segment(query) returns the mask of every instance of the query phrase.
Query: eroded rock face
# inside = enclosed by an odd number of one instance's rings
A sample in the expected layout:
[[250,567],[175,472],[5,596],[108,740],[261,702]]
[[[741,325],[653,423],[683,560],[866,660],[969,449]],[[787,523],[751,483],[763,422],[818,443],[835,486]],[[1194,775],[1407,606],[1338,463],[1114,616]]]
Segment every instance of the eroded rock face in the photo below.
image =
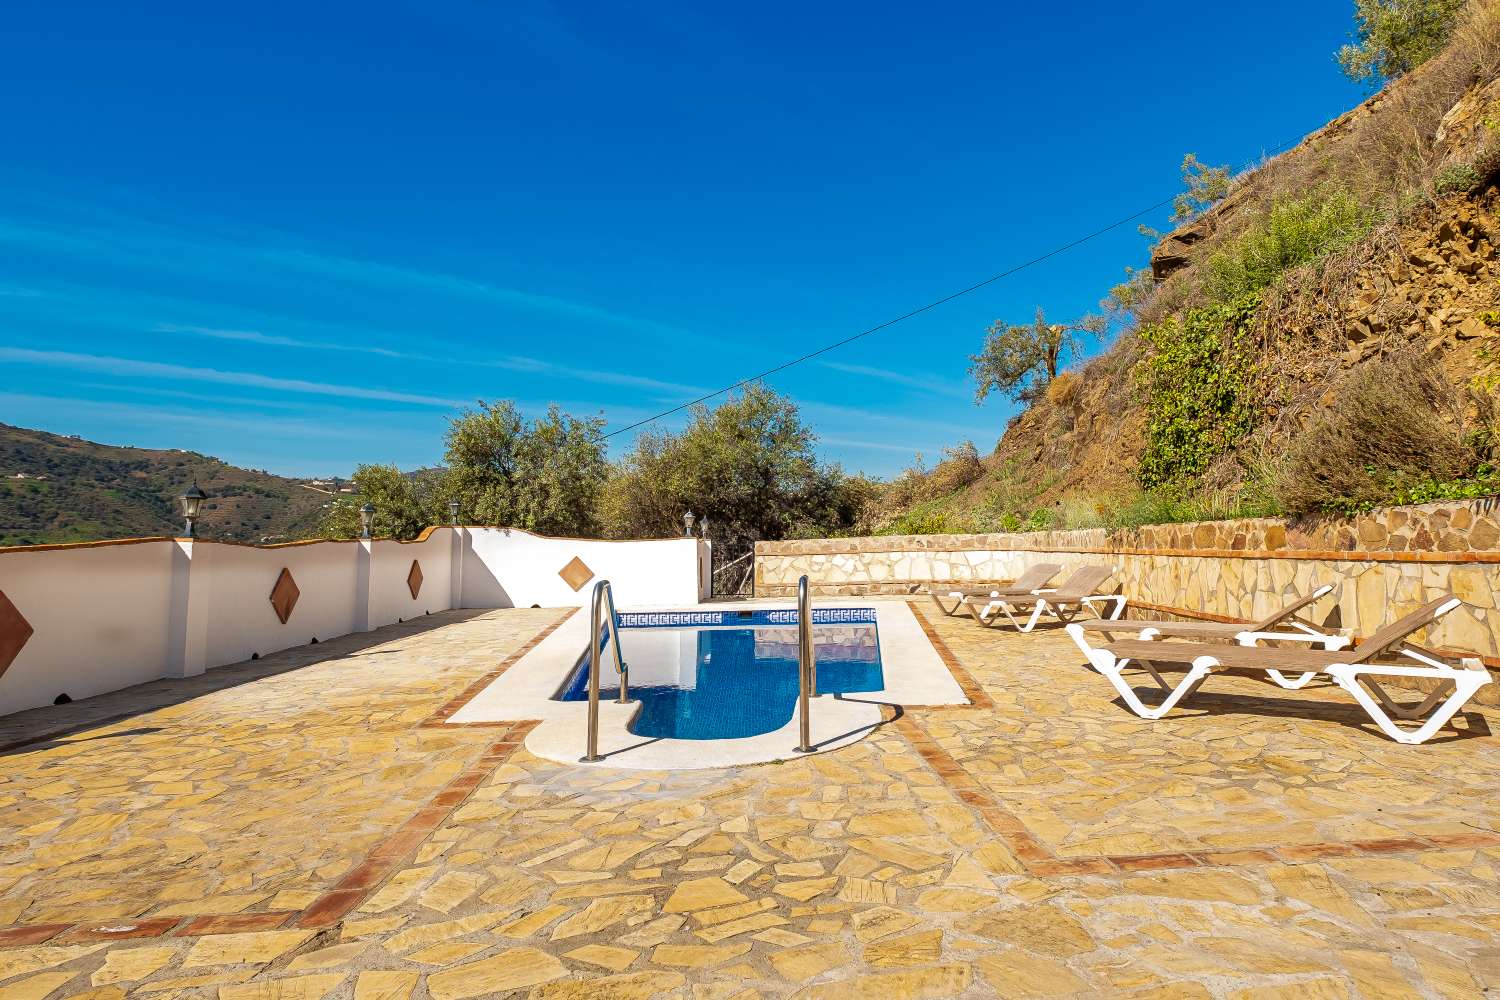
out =
[[1211,237],[1238,212],[1245,200],[1243,190],[1231,194],[1201,216],[1166,235],[1152,250],[1150,263],[1154,281],[1160,282],[1193,262],[1193,248]]

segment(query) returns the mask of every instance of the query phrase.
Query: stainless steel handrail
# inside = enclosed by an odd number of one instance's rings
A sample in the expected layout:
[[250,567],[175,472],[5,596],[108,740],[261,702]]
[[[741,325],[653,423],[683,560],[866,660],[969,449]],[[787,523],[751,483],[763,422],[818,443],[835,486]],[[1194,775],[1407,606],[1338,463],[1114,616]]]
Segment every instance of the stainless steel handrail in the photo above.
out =
[[804,574],[798,581],[798,623],[799,695],[798,699],[800,744],[794,749],[802,753],[814,752],[810,731],[810,698],[816,695],[816,666],[812,633],[812,613],[808,577]]
[[592,592],[589,661],[589,691],[587,741],[586,754],[580,762],[596,762],[604,758],[598,753],[598,740],[602,634],[601,611],[607,611],[614,662],[619,678],[618,703],[623,704],[628,701],[628,668],[621,655],[617,613],[614,604],[611,584],[606,579],[596,582]]

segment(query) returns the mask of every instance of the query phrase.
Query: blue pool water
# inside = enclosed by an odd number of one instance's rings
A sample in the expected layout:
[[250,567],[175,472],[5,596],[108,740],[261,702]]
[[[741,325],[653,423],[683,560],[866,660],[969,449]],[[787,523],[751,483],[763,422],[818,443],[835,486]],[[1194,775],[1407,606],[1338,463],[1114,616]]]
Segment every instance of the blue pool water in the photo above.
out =
[[[754,736],[780,729],[792,719],[798,695],[797,628],[785,626],[755,627],[664,628],[644,626],[621,629],[621,649],[630,675],[630,697],[643,703],[630,731],[644,737],[690,739],[727,739]],[[875,624],[813,626],[818,692],[828,694],[876,691],[884,687]],[[586,658],[565,686],[561,700],[587,700],[588,663]],[[601,698],[615,698],[618,688],[601,691]]]

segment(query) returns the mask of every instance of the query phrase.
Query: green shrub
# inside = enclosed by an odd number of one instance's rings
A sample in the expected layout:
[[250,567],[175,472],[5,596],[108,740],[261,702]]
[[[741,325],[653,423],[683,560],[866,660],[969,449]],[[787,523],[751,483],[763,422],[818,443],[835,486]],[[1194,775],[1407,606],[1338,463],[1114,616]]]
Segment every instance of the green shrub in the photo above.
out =
[[1254,292],[1228,304],[1196,308],[1140,329],[1140,334],[1153,350],[1137,365],[1136,376],[1147,397],[1146,440],[1138,475],[1146,489],[1187,485],[1199,477],[1213,459],[1228,450],[1254,426],[1256,410],[1251,390],[1256,371],[1251,322],[1260,300]]
[[914,508],[881,529],[878,533],[884,535],[912,535],[973,533],[975,526],[967,520],[940,509],[934,504],[928,503]]
[[1483,338],[1477,350],[1478,368],[1473,380],[1474,387],[1481,392],[1492,393],[1500,388],[1500,310],[1481,314],[1480,318],[1489,329],[1488,335]]
[[1275,202],[1263,216],[1249,224],[1241,234],[1211,254],[1204,264],[1204,291],[1212,302],[1230,302],[1275,284],[1285,272],[1353,244],[1370,231],[1375,216],[1345,191],[1327,188],[1298,198],[1284,198]]
[[1481,178],[1472,165],[1457,163],[1448,165],[1438,172],[1434,179],[1434,191],[1438,195],[1470,191],[1479,185]]

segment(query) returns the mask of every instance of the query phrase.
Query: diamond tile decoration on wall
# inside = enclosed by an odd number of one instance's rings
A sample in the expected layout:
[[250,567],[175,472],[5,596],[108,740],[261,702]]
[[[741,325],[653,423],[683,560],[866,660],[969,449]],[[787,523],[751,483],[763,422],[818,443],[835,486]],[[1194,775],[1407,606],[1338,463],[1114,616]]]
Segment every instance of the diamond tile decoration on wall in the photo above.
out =
[[418,596],[422,586],[423,580],[423,575],[420,566],[419,561],[414,559],[407,577],[407,582],[411,597],[415,600]]
[[579,590],[595,576],[593,572],[579,557],[574,557],[559,571],[559,575],[570,587],[575,592]]
[[273,609],[281,623],[285,624],[291,616],[300,596],[300,591],[293,578],[289,568],[283,568],[270,594],[270,599]]
[[4,674],[32,635],[34,631],[31,625],[4,593],[0,591],[0,675]]

